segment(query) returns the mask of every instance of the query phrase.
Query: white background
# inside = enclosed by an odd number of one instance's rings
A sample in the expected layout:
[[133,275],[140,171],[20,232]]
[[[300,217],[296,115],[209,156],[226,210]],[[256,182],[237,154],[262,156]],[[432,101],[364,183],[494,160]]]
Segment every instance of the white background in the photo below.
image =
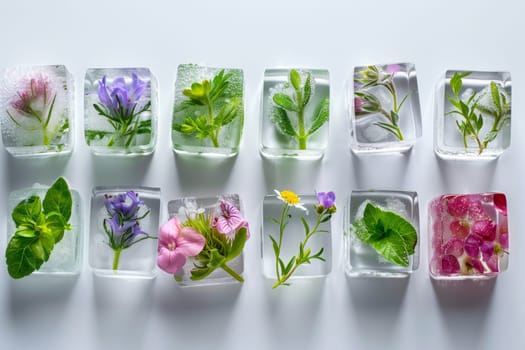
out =
[[[238,192],[243,197],[247,217],[255,233],[259,231],[262,198],[276,187],[305,192],[334,189],[338,196],[339,212],[333,220],[334,272],[324,281],[301,283],[273,292],[261,273],[259,234],[254,233],[246,248],[246,283],[241,287],[179,289],[168,275],[160,274],[154,282],[95,279],[87,266],[87,253],[82,273],[77,280],[14,284],[8,277],[3,262],[0,271],[0,349],[159,349],[525,349],[523,326],[525,322],[523,228],[525,224],[525,195],[523,182],[524,114],[524,7],[520,1],[332,1],[240,1],[106,1],[4,1],[0,5],[0,68],[21,64],[65,64],[76,78],[77,126],[82,124],[83,75],[88,67],[150,67],[160,82],[160,137],[154,156],[131,161],[92,158],[78,128],[74,154],[67,160],[28,161],[15,159],[0,151],[0,196],[1,250],[5,247],[6,196],[10,190],[26,187],[37,181],[48,184],[63,174],[83,197],[86,217],[93,185],[136,184],[161,187],[163,202],[181,196]],[[492,282],[481,284],[464,283],[445,286],[432,284],[427,271],[426,205],[430,199],[443,193],[490,191],[503,191],[508,194],[511,238],[510,269]],[[434,85],[446,69],[510,70],[513,81],[512,146],[498,161],[480,164],[440,161],[434,155],[432,145],[432,95]],[[418,190],[421,207],[421,268],[408,280],[349,280],[344,275],[342,261],[342,200],[356,189],[378,188]],[[244,68],[246,100],[245,130],[239,157],[220,164],[176,158],[170,149],[169,134],[174,77],[178,63],[192,63]],[[416,63],[423,115],[423,137],[408,156],[354,157],[348,150],[347,117],[344,106],[344,81],[356,65],[409,61]],[[260,92],[264,68],[280,66],[327,68],[331,74],[331,133],[328,152],[322,162],[302,164],[296,162],[274,163],[261,160],[257,144]]]

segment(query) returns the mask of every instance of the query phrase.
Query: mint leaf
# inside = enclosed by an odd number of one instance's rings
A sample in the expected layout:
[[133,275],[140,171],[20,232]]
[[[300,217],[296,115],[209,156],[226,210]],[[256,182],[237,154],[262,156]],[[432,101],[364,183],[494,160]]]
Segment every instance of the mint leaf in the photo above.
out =
[[45,221],[46,219],[46,226],[49,231],[49,233],[53,236],[55,243],[58,243],[63,237],[66,226],[66,222],[64,221],[63,217],[60,213],[56,212],[52,212],[47,215]]
[[8,243],[5,254],[8,271],[11,277],[19,279],[39,269],[44,262],[48,261],[54,247],[63,237],[65,231],[72,228],[68,222],[71,216],[72,208],[72,196],[67,183],[63,178],[59,178],[48,190],[42,203],[39,197],[34,195],[19,203],[13,210],[12,217],[16,225],[16,231]]
[[72,196],[67,183],[63,177],[60,177],[48,190],[44,199],[43,204],[44,213],[49,214],[47,213],[56,212],[60,213],[62,217],[65,222],[69,221],[71,216],[72,206]]
[[328,119],[329,117],[329,98],[327,97],[322,100],[321,101],[317,107],[314,113],[314,118],[311,126],[308,132],[308,135],[310,135],[317,131]]
[[28,275],[40,268],[44,261],[41,259],[37,259],[31,248],[33,242],[34,242],[39,238],[31,238],[14,236],[10,241],[7,247],[5,255],[9,274],[12,277],[17,279]]
[[396,265],[407,267],[409,266],[409,256],[414,254],[417,241],[417,234],[416,230],[412,224],[404,218],[393,212],[381,209],[371,203],[367,203],[362,218],[353,224],[355,234],[361,241],[371,246],[381,255],[387,260]]
[[20,202],[14,209],[12,214],[12,218],[15,223],[17,227],[26,224],[32,224],[38,221],[39,216],[41,211],[41,202],[39,196],[33,195],[27,199]]
[[215,118],[214,123],[216,127],[220,127],[226,125],[230,123],[235,119],[238,114],[239,106],[239,101],[237,98],[233,98],[230,102],[226,103],[221,109]]
[[274,107],[272,111],[271,119],[276,125],[278,130],[285,135],[293,136],[297,136],[296,132],[290,120],[286,111],[282,108],[278,107]]

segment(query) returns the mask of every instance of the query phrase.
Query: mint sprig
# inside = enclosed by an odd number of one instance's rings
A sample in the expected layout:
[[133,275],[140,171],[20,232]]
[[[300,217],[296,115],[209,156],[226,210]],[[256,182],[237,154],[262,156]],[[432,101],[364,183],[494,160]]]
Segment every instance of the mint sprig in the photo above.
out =
[[414,254],[417,241],[417,232],[413,225],[408,221],[396,213],[379,208],[371,203],[367,203],[362,218],[353,223],[353,230],[356,236],[364,243],[369,245],[388,261],[396,265],[407,267],[409,266],[409,256]]
[[18,279],[26,276],[39,269],[43,263],[49,260],[53,247],[63,238],[65,230],[71,230],[70,219],[72,211],[72,195],[67,183],[61,176],[48,190],[42,202],[39,196],[34,195],[20,202],[14,209],[12,213],[12,218],[16,225],[16,231],[7,246],[5,254],[8,272],[12,278]]

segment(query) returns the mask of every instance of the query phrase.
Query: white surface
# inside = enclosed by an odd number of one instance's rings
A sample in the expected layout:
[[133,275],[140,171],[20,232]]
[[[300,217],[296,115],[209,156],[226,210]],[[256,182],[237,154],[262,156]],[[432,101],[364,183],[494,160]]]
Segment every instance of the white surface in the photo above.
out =
[[[153,282],[95,279],[87,266],[87,254],[80,279],[67,284],[62,281],[12,284],[2,264],[0,276],[0,336],[2,349],[190,349],[488,349],[524,349],[525,304],[523,300],[525,256],[523,235],[525,202],[523,152],[525,148],[522,89],[525,78],[523,37],[525,5],[518,1],[308,1],[217,1],[57,1],[2,1],[0,5],[0,68],[20,64],[66,64],[76,78],[77,122],[81,125],[83,76],[88,67],[149,66],[160,80],[161,114],[159,143],[155,156],[131,162],[93,159],[77,128],[76,150],[68,161],[18,161],[0,151],[0,195],[1,249],[5,249],[5,211],[7,192],[39,182],[50,183],[63,173],[83,197],[87,215],[91,190],[94,185],[137,184],[162,187],[163,202],[181,195],[237,192],[241,195],[254,233],[246,249],[246,283],[241,287],[180,290],[168,275],[162,274]],[[342,212],[334,218],[334,268],[326,282],[299,284],[273,292],[261,273],[259,226],[259,212],[264,195],[277,187],[306,191],[335,189],[341,210],[344,198],[355,188],[382,188],[418,190],[422,207],[422,265],[410,280],[346,280],[342,267],[341,241]],[[488,285],[465,284],[443,288],[432,285],[427,272],[426,203],[433,197],[446,192],[473,192],[498,189],[509,194],[511,251],[510,270]],[[477,164],[438,161],[432,151],[432,94],[435,81],[446,69],[510,70],[513,81],[512,147],[496,162]],[[244,68],[246,83],[246,113],[245,132],[239,157],[221,165],[175,158],[168,145],[172,95],[176,64],[189,62]],[[343,92],[344,80],[357,64],[414,61],[417,69],[423,114],[423,137],[408,157],[356,157],[350,155]],[[294,66],[329,68],[331,73],[331,137],[326,157],[319,163],[270,163],[260,159],[257,149],[259,94],[265,67]]]

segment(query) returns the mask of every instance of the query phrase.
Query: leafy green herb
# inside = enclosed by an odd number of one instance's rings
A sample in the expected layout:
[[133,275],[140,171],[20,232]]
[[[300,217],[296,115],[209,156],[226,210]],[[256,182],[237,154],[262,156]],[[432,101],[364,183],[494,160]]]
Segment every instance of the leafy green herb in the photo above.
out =
[[[304,83],[303,84],[301,76],[297,70],[292,69],[290,72],[288,85],[292,86],[293,90],[290,95],[284,92],[275,93],[272,98],[274,105],[271,115],[271,119],[282,134],[297,138],[300,150],[306,150],[307,139],[319,129],[329,118],[329,100],[327,96],[320,101],[310,119],[309,127],[306,125],[305,116],[305,110],[311,99],[311,95],[315,84],[315,79],[312,79],[311,73],[307,73]],[[297,129],[292,122],[288,113],[294,113],[297,117]]]
[[[510,99],[507,99],[506,95],[494,81],[490,82],[486,96],[482,93],[472,93],[465,101],[460,98],[460,95],[463,84],[463,79],[471,74],[471,72],[465,72],[461,73],[455,72],[450,81],[450,87],[452,94],[447,93],[447,98],[454,109],[447,113],[447,115],[459,115],[463,119],[455,121],[457,126],[462,135],[464,147],[468,149],[468,138],[474,139],[478,148],[478,154],[481,154],[496,137],[505,124],[510,122]],[[485,122],[482,113],[492,116],[494,121],[490,130],[484,137],[480,134]],[[487,104],[481,102],[487,98],[493,104],[495,108],[487,107]],[[476,113],[476,111],[482,112]]]
[[53,248],[64,236],[64,231],[72,229],[69,221],[72,211],[72,196],[67,183],[61,176],[48,190],[42,202],[39,196],[34,195],[20,202],[14,209],[12,213],[12,218],[16,226],[16,231],[7,246],[5,255],[9,274],[13,278],[22,278],[39,269],[44,262],[48,261]]
[[274,289],[282,285],[289,286],[288,280],[301,265],[310,264],[315,260],[325,261],[323,256],[324,248],[321,248],[318,252],[314,253],[308,247],[308,243],[312,236],[318,233],[328,233],[328,231],[320,228],[320,224],[330,221],[332,216],[336,212],[335,199],[335,194],[330,192],[333,196],[330,200],[324,199],[326,195],[323,191],[317,194],[320,201],[314,208],[317,215],[317,219],[315,225],[311,228],[308,224],[304,216],[300,218],[304,228],[305,233],[305,237],[299,244],[299,250],[298,254],[293,256],[287,261],[282,259],[281,254],[285,230],[292,215],[289,213],[290,207],[296,207],[306,211],[302,205],[298,196],[294,193],[290,191],[281,191],[278,197],[284,202],[282,208],[280,219],[269,217],[269,219],[279,227],[279,235],[277,239],[270,234],[269,237],[272,243],[275,259],[276,283],[271,287]]
[[363,217],[353,223],[353,230],[356,236],[364,243],[368,244],[387,260],[396,265],[407,267],[409,266],[409,256],[413,255],[417,240],[417,232],[413,225],[408,221],[396,213],[379,208],[371,203],[367,203],[364,212]]
[[[397,137],[400,141],[404,140],[404,136],[399,125],[399,114],[402,107],[410,94],[411,93],[407,93],[398,104],[398,97],[393,78],[394,74],[400,69],[399,65],[390,65],[386,67],[390,73],[384,72],[380,66],[367,66],[365,70],[360,71],[358,76],[354,78],[354,83],[356,87],[354,103],[356,116],[363,116],[378,113],[382,115],[386,118],[386,122],[376,122],[375,125],[383,129]],[[392,110],[388,111],[384,109],[379,98],[367,89],[378,86],[383,87],[389,92],[393,99],[392,106]]]
[[[179,111],[188,109],[182,124],[174,123],[173,130],[188,135],[194,135],[197,139],[202,140],[209,138],[212,142],[214,147],[219,147],[219,133],[222,127],[231,123],[238,117],[242,115],[242,100],[236,96],[219,103],[219,99],[224,98],[226,90],[231,83],[232,73],[225,73],[224,68],[210,81],[205,79],[200,83],[196,82],[192,84],[190,88],[184,89],[183,93],[188,99],[175,108]],[[195,117],[193,111],[187,107],[194,107],[203,105],[206,109],[206,114]],[[213,109],[220,107],[218,113]]]

